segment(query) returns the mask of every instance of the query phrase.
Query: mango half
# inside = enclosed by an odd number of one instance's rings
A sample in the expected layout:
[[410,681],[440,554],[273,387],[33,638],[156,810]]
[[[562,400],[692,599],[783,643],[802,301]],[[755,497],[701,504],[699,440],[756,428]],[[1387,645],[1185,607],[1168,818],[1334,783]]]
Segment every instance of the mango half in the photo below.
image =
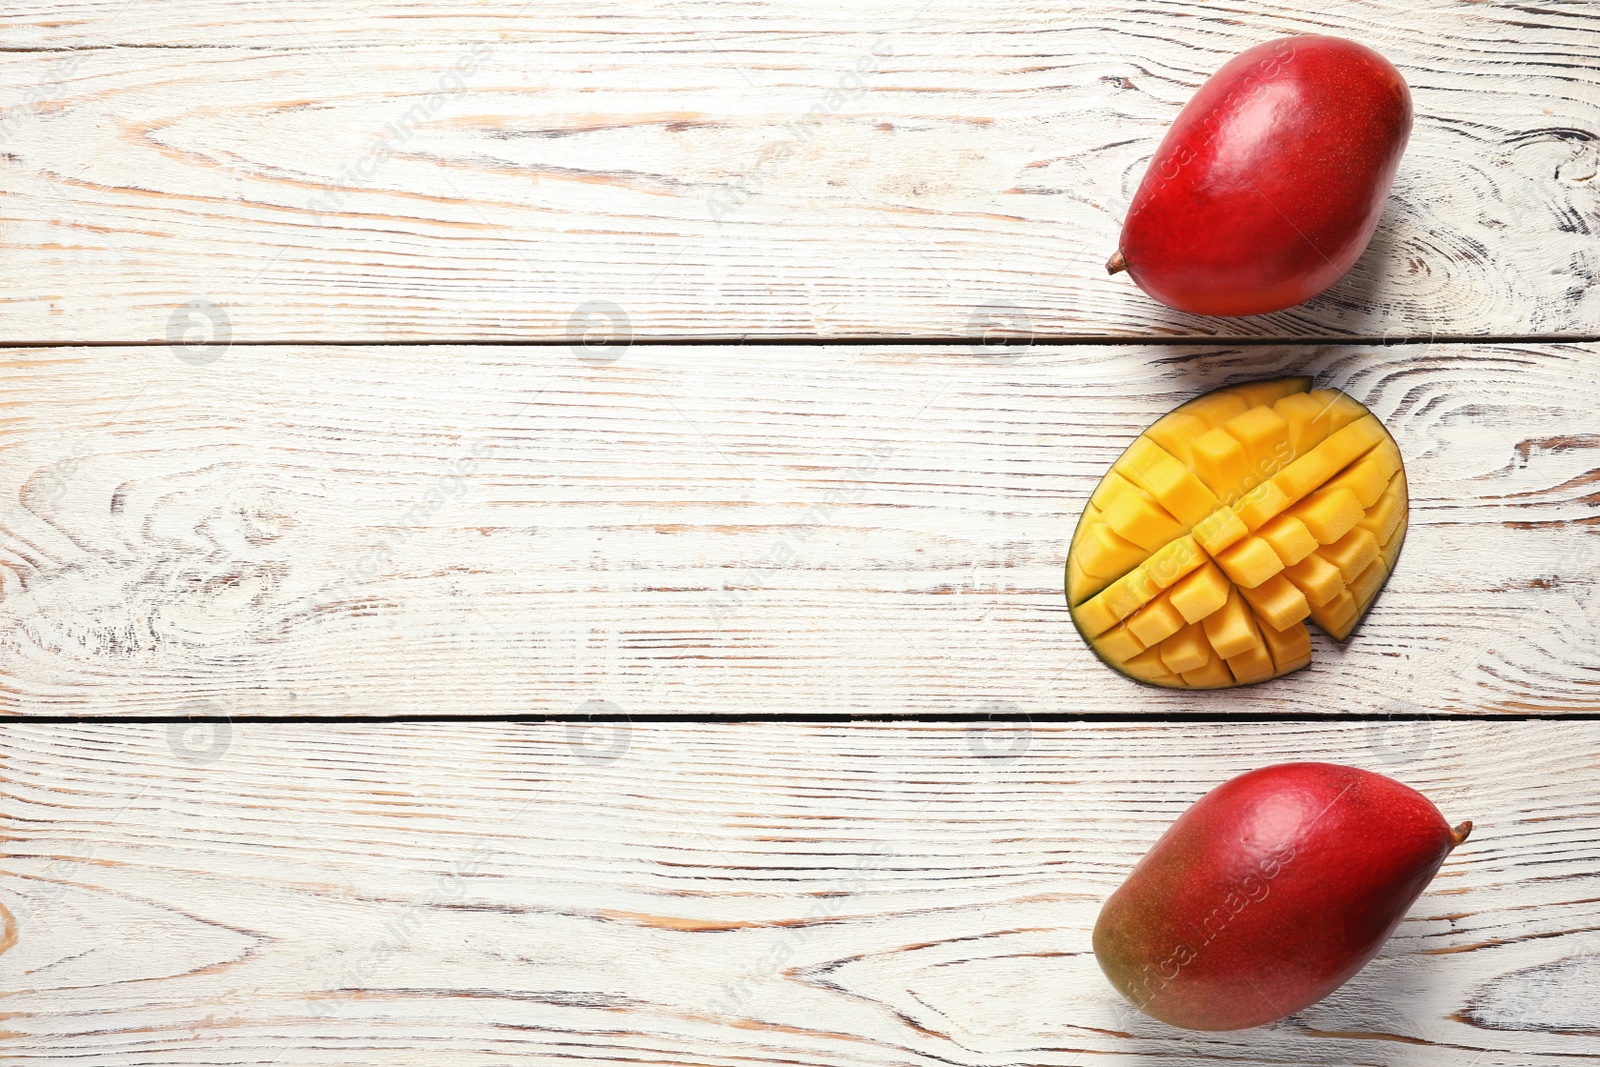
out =
[[1338,641],[1346,640],[1379,594],[1403,545],[1408,515],[1407,483],[1399,448],[1378,417],[1338,389],[1311,389],[1310,377],[1289,377],[1226,387],[1191,400],[1155,422],[1125,451],[1097,486],[1072,538],[1066,569],[1066,593],[1073,621],[1092,649],[1111,667],[1141,682],[1174,689],[1215,689],[1250,684],[1290,673],[1310,664],[1308,619]]

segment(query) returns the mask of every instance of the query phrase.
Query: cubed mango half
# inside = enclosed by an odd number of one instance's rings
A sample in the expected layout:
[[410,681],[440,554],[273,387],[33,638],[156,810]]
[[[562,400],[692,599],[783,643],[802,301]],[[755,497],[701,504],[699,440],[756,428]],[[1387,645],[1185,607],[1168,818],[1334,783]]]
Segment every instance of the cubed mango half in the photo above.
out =
[[1304,377],[1244,383],[1200,396],[1163,417],[1129,446],[1096,488],[1074,534],[1066,569],[1068,601],[1074,623],[1099,657],[1132,678],[1164,688],[1210,689],[1252,684],[1306,667],[1312,655],[1307,619],[1341,642],[1353,632],[1393,570],[1406,529],[1408,495],[1400,450],[1380,421],[1359,402],[1337,390],[1317,389]]

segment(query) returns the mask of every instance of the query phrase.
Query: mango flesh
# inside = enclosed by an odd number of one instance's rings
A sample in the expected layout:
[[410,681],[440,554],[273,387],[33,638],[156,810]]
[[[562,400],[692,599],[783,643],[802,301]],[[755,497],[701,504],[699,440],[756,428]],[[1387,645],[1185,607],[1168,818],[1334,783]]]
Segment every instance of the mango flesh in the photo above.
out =
[[1217,787],[1190,807],[1151,849],[1102,908],[1092,937],[1097,961],[1114,986],[1141,1011],[1168,1024],[1196,1030],[1231,1030],[1263,1025],[1300,1011],[1336,990],[1372,959],[1455,847],[1465,841],[1473,825],[1450,826],[1429,799],[1399,782],[1370,772],[1326,763],[1293,763],[1252,771]]
[[1380,420],[1339,390],[1312,389],[1309,377],[1289,377],[1234,385],[1197,397],[1155,422],[1124,452],[1094,491],[1075,532],[1066,567],[1066,592],[1075,626],[1103,661],[1136,680],[1167,688],[1212,689],[1252,684],[1299,670],[1312,660],[1307,620],[1344,642],[1381,592],[1405,539],[1408,500],[1400,451]]

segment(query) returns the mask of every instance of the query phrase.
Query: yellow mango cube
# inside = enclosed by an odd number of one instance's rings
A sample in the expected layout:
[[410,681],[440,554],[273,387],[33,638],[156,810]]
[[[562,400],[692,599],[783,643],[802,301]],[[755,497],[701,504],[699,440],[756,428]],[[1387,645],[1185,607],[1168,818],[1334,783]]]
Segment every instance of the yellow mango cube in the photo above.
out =
[[1201,396],[1181,406],[1176,410],[1197,416],[1205,421],[1208,427],[1215,428],[1220,426],[1229,419],[1243,412],[1253,405],[1238,394],[1235,389],[1225,388]]
[[1324,436],[1331,436],[1346,426],[1368,415],[1367,409],[1361,404],[1341,391],[1334,389],[1312,390],[1308,395],[1324,407],[1319,418],[1325,427]]
[[1222,427],[1217,427],[1191,442],[1191,460],[1195,474],[1224,504],[1235,502],[1256,481],[1251,476],[1251,464],[1243,446]]
[[1311,618],[1322,629],[1336,640],[1343,641],[1353,629],[1360,616],[1360,608],[1348,589],[1326,604],[1312,609]]
[[1266,624],[1280,630],[1286,629],[1311,614],[1311,606],[1303,593],[1280,573],[1254,588],[1240,588],[1239,592]]
[[1206,562],[1206,558],[1190,535],[1175,540],[1154,553],[1141,565],[1140,570],[1148,574],[1150,583],[1157,589],[1169,589],[1181,579]]
[[1245,537],[1249,533],[1244,524],[1230,508],[1220,507],[1195,526],[1193,532],[1195,539],[1208,554],[1215,556]]
[[1283,570],[1285,565],[1270,544],[1259,537],[1249,536],[1216,557],[1216,562],[1230,579],[1243,588],[1254,588]]
[[1276,379],[1269,379],[1235,385],[1228,388],[1227,392],[1243,401],[1246,410],[1263,405],[1272,406],[1280,399],[1292,395],[1303,394],[1313,384],[1310,376],[1290,376]]
[[1185,623],[1181,614],[1171,605],[1169,596],[1163,594],[1152,601],[1127,620],[1128,629],[1148,647],[1157,645],[1183,628]]
[[1212,429],[1210,424],[1198,415],[1180,409],[1166,415],[1144,432],[1166,451],[1181,462],[1188,463],[1190,458],[1190,447],[1193,440]]
[[1129,617],[1151,600],[1157,591],[1146,589],[1147,581],[1138,569],[1109,585],[1093,597],[1072,609],[1074,621],[1082,633],[1092,638],[1104,633]]
[[1292,516],[1281,516],[1264,525],[1256,534],[1270,544],[1288,567],[1301,561],[1319,547],[1317,541],[1303,523]]
[[1091,496],[1090,503],[1097,513],[1104,510],[1111,502],[1128,493],[1144,494],[1144,491],[1120,475],[1114,470],[1110,470],[1102,479]]
[[1258,629],[1246,603],[1235,589],[1224,607],[1206,618],[1202,624],[1206,636],[1216,654],[1225,659],[1241,654],[1261,643]]
[[1066,593],[1069,604],[1080,602],[1090,596],[1099,587],[1100,579],[1092,579],[1081,571],[1081,563],[1076,553],[1069,554],[1067,565]]
[[1182,681],[1187,688],[1202,690],[1228,688],[1237,684],[1225,661],[1213,655],[1206,665],[1198,670],[1187,672],[1180,676]]
[[1236,656],[1227,659],[1226,663],[1236,682],[1241,685],[1252,684],[1274,676],[1276,669],[1274,662],[1267,648],[1262,644]]
[[1327,545],[1337,541],[1357,525],[1365,513],[1354,493],[1347,487],[1319,490],[1295,506],[1289,513],[1301,521],[1320,544]]
[[1403,544],[1408,522],[1403,518],[1391,538],[1380,546],[1380,557],[1385,563],[1386,567],[1392,571]]
[[1230,583],[1226,576],[1212,563],[1208,562],[1173,586],[1170,593],[1170,600],[1187,622],[1194,623],[1209,616],[1225,604],[1229,595]]
[[1343,487],[1348,488],[1354,493],[1364,509],[1372,507],[1383,494],[1395,473],[1400,469],[1401,463],[1398,448],[1391,442],[1385,441],[1376,446],[1325,485],[1324,489]]
[[1212,650],[1200,624],[1189,624],[1160,644],[1160,655],[1170,673],[1181,674],[1202,668],[1210,659]]
[[1136,609],[1136,605],[1124,614],[1118,614],[1117,609],[1118,605],[1104,599],[1105,593],[1113,591],[1109,587],[1100,594],[1070,609],[1073,621],[1082,636],[1092,645],[1096,645],[1096,639],[1114,627]]
[[1131,482],[1147,491],[1167,510],[1181,521],[1192,526],[1202,520],[1219,506],[1220,502],[1195,474],[1149,439],[1141,437],[1128,450],[1113,469]]
[[1138,680],[1153,684],[1164,685],[1173,685],[1179,680],[1179,676],[1172,675],[1166,668],[1160,657],[1158,649],[1151,648],[1119,665],[1119,669],[1124,673]]
[[1144,493],[1122,495],[1110,504],[1102,514],[1103,521],[1121,538],[1138,546],[1146,556],[1188,532],[1186,528]]
[[1107,581],[1117,578],[1136,567],[1147,557],[1148,553],[1139,546],[1122,538],[1103,521],[1098,521],[1082,535],[1079,562],[1083,572],[1091,577]]
[[1368,510],[1358,526],[1373,533],[1380,545],[1386,545],[1408,511],[1403,473],[1398,473],[1392,477],[1384,493]]
[[1146,649],[1146,645],[1123,623],[1101,635],[1095,646],[1098,652],[1115,662],[1123,662],[1130,659]]
[[1335,543],[1320,548],[1317,554],[1339,571],[1346,585],[1352,585],[1356,578],[1378,557],[1380,548],[1374,535],[1369,531],[1357,526]]
[[1274,410],[1285,420],[1287,429],[1286,436],[1293,459],[1306,454],[1329,435],[1331,430],[1323,416],[1326,406],[1306,393],[1300,392],[1287,395],[1274,403]]
[[1270,406],[1260,405],[1249,409],[1225,422],[1221,428],[1237,440],[1244,449],[1252,470],[1259,477],[1270,477],[1282,464],[1288,433],[1288,422]]
[[1346,581],[1339,568],[1314,552],[1296,565],[1285,570],[1285,576],[1301,591],[1312,606],[1324,605],[1346,589]]
[[1278,630],[1261,622],[1260,632],[1279,675],[1309,666],[1312,654],[1312,647],[1309,634],[1303,623],[1297,623],[1286,630]]
[[1360,609],[1364,610],[1373,598],[1374,599],[1388,577],[1388,570],[1383,560],[1379,558],[1374,560],[1350,585],[1350,592]]
[[1291,502],[1276,482],[1269,480],[1262,483],[1245,495],[1233,510],[1245,527],[1249,530],[1254,531],[1281,513]]

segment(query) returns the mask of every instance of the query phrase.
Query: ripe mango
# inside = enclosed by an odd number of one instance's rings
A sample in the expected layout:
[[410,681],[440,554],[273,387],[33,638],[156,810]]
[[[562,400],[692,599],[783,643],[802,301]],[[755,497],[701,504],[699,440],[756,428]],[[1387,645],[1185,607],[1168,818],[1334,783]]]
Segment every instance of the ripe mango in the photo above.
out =
[[1145,683],[1171,688],[1225,688],[1283,676],[1311,662],[1307,618],[1341,642],[1348,638],[1387,581],[1404,540],[1408,495],[1400,450],[1376,416],[1339,390],[1312,389],[1309,377],[1290,377],[1245,383],[1206,393],[1162,417],[1130,445],[1094,491],[1075,532],[1068,558],[1066,590],[1073,621],[1089,645],[1112,667]]
[[1266,1024],[1300,1011],[1333,992],[1372,959],[1451,852],[1469,838],[1471,822],[1452,827],[1424,795],[1383,775],[1328,763],[1291,763],[1249,772],[1220,785],[1196,802],[1166,831],[1104,905],[1094,929],[1093,948],[1101,968],[1119,992],[1143,1012],[1168,1024],[1198,1030],[1234,1030]]
[[1278,311],[1314,297],[1332,285],[1357,261],[1374,233],[1412,127],[1413,105],[1405,80],[1392,64],[1365,46],[1335,37],[1306,35],[1260,44],[1227,63],[1196,92],[1156,151],[1124,222],[1119,249],[1106,266],[1113,274],[1125,270],[1146,294],[1173,308],[1206,315],[1243,316]]

